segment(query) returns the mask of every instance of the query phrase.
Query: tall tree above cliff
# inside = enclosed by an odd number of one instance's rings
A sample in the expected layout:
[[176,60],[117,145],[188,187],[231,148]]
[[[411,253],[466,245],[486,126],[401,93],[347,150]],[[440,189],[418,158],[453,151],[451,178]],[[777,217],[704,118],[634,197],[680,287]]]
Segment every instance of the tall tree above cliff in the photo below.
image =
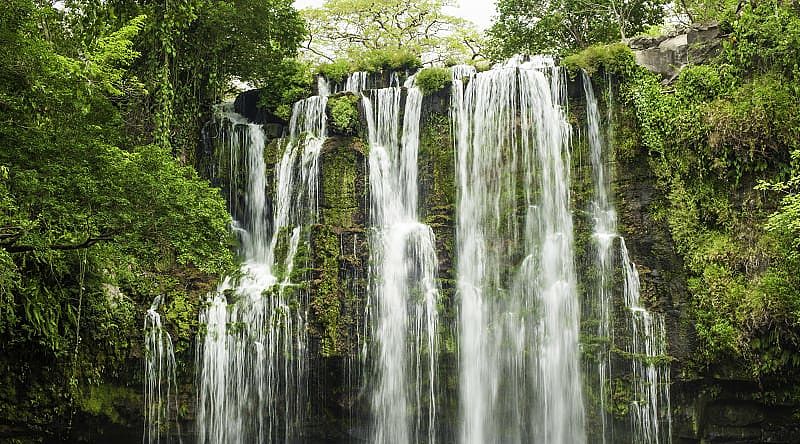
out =
[[663,16],[664,0],[497,0],[498,17],[489,31],[491,41],[492,55],[497,58],[507,57],[517,53],[562,53],[587,47],[592,44],[613,42],[622,38],[629,37],[643,30],[649,25],[661,23]]
[[68,30],[64,42],[66,49],[79,53],[94,40],[133,17],[142,15],[148,18],[135,42],[135,48],[141,55],[129,71],[143,83],[148,94],[124,97],[125,120],[129,125],[127,133],[136,144],[156,142],[163,146],[169,145],[185,161],[191,161],[201,125],[207,120],[211,105],[219,102],[234,78],[261,85],[263,80],[284,76],[288,65],[282,61],[295,56],[299,44],[305,36],[304,21],[289,0],[168,0],[155,2],[147,0],[66,0],[61,25]]
[[481,54],[481,38],[472,22],[445,13],[444,8],[451,5],[451,0],[327,0],[321,8],[311,8],[303,11],[309,30],[308,38],[303,46],[312,58],[332,60],[337,57],[348,56],[373,50],[394,50],[420,54],[425,62],[442,62],[453,59],[461,60],[478,58]]

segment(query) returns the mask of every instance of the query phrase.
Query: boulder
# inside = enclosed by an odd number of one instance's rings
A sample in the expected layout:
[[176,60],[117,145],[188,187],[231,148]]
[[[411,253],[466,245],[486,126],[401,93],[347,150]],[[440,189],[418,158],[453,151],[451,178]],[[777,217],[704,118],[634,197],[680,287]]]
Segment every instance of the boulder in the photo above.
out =
[[720,31],[717,23],[703,25],[695,25],[667,35],[655,37],[643,36],[630,39],[626,42],[633,51],[637,63],[649,70],[662,76],[665,83],[670,83],[678,76],[683,67],[689,64],[702,64],[718,54],[721,47]]

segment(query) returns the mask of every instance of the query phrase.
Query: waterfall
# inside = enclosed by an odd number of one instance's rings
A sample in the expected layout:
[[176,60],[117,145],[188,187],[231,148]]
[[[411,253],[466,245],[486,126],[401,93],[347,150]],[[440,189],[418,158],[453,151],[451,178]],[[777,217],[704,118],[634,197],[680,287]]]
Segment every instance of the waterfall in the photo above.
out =
[[344,91],[356,93],[357,94],[367,89],[367,81],[370,74],[364,71],[357,71],[349,74],[345,82]]
[[372,322],[374,380],[372,390],[373,428],[371,442],[397,444],[435,441],[437,341],[438,325],[437,299],[439,294],[436,282],[437,259],[432,229],[418,220],[417,161],[422,92],[408,84],[402,123],[400,127],[402,87],[394,87],[368,91],[362,98],[368,122],[369,144],[370,220],[371,228],[370,305]]
[[[586,442],[578,347],[579,308],[574,261],[572,219],[569,206],[570,128],[561,105],[561,71],[547,58],[537,58],[530,61],[513,60],[482,74],[470,74],[462,67],[455,72],[453,86],[453,106],[458,194],[457,228],[460,359],[460,442],[465,443],[517,442],[578,443]],[[462,76],[468,76],[469,82],[464,86]]]
[[609,197],[611,184],[607,150],[604,150],[604,140],[600,130],[601,120],[590,77],[582,71],[582,82],[586,101],[587,131],[593,177],[594,191],[591,206],[591,215],[594,223],[592,236],[595,246],[595,262],[597,269],[595,288],[591,302],[593,318],[599,322],[596,332],[598,339],[595,378],[592,382],[598,387],[599,404],[597,413],[601,423],[601,442],[605,443],[611,433],[608,419],[606,403],[609,398],[608,389],[610,380],[611,362],[610,344],[613,332],[611,323],[613,266],[612,247],[616,236],[616,214],[613,203]]
[[[250,123],[230,110],[221,115],[230,155],[231,193],[243,188],[243,210],[233,213],[242,218],[233,227],[239,236],[243,261],[239,275],[225,278],[200,315],[200,322],[205,328],[205,336],[198,343],[198,381],[197,436],[199,443],[293,442],[300,435],[305,406],[307,359],[307,294],[295,287],[290,278],[303,226],[315,221],[317,209],[319,155],[325,138],[327,96],[312,97],[295,103],[290,124],[290,135],[277,168],[271,227],[268,209],[266,165],[264,159],[265,136],[260,125]],[[276,248],[281,236],[289,237],[286,258],[275,258]],[[282,261],[284,271],[276,273],[276,265]],[[232,195],[230,201],[238,202],[237,196]],[[240,180],[238,172],[243,172],[245,177]],[[320,92],[328,91],[326,83]]]
[[[634,444],[646,444],[671,443],[672,428],[670,397],[669,393],[670,377],[669,363],[663,360],[666,356],[666,335],[663,314],[651,313],[641,305],[639,276],[634,263],[630,260],[624,239],[621,238],[621,258],[624,270],[625,280],[624,294],[625,304],[629,311],[631,334],[631,341],[627,351],[632,355],[632,393],[634,398],[630,407]],[[659,423],[665,416],[666,428]]]
[[182,442],[180,435],[180,428],[177,420],[178,410],[175,357],[171,337],[162,327],[160,315],[157,310],[163,298],[160,294],[154,300],[146,313],[144,324],[145,342],[144,403],[145,409],[144,414],[145,422],[143,438],[143,442],[149,444],[174,442],[166,433],[169,429],[170,423],[174,421],[178,430],[178,442]]
[[[619,238],[621,261],[624,274],[624,298],[631,336],[627,351],[632,358],[632,391],[633,399],[630,410],[634,442],[638,444],[666,442],[671,443],[671,420],[669,394],[670,372],[667,363],[657,364],[658,359],[666,356],[666,337],[663,315],[649,312],[641,305],[639,274],[629,257],[624,238],[616,233],[616,213],[610,196],[611,182],[607,144],[600,131],[601,121],[597,102],[590,77],[583,71],[582,78],[587,108],[587,128],[593,174],[594,196],[592,203],[592,215],[594,222],[593,238],[596,244],[598,274],[594,315],[599,321],[597,336],[613,341],[611,323],[612,298],[610,285],[613,278],[612,249],[614,239]],[[606,442],[610,426],[607,419],[605,402],[608,398],[607,387],[610,376],[610,351],[606,344],[599,352],[597,367],[597,381],[599,385],[602,432],[602,441]],[[662,413],[666,416],[666,431],[660,427],[659,420]]]

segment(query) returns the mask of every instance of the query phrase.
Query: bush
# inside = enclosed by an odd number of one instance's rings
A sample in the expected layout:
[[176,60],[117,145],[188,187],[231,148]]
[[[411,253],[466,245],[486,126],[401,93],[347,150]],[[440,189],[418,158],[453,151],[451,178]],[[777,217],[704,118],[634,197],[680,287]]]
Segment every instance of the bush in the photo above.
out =
[[421,59],[415,54],[405,49],[392,50],[384,49],[377,49],[358,54],[351,54],[351,59],[352,63],[355,67],[354,71],[365,71],[373,73],[383,71],[415,70],[422,67]]
[[335,133],[346,135],[355,135],[357,125],[359,121],[358,103],[359,97],[352,94],[346,94],[329,98],[328,102],[328,106],[330,117],[330,124]]
[[615,43],[607,45],[594,45],[589,47],[584,50],[563,59],[561,65],[568,69],[572,75],[576,74],[578,70],[585,70],[587,74],[592,75],[601,69],[605,72],[610,74],[629,75],[636,67],[636,63],[631,49],[625,43]]
[[325,63],[318,66],[316,70],[316,74],[324,76],[328,81],[337,82],[343,81],[348,75],[350,73],[354,71],[353,65],[350,61],[343,59],[338,59],[330,63]]
[[427,68],[418,72],[415,79],[417,85],[425,95],[442,89],[451,84],[452,79],[452,75],[450,70],[446,68]]
[[287,121],[291,118],[292,105],[297,101],[309,96],[311,92],[312,77],[310,67],[300,62],[290,59],[285,59],[277,63],[269,72],[269,75],[256,82],[256,86],[268,90],[270,94],[260,94],[259,107],[267,110],[282,119]]

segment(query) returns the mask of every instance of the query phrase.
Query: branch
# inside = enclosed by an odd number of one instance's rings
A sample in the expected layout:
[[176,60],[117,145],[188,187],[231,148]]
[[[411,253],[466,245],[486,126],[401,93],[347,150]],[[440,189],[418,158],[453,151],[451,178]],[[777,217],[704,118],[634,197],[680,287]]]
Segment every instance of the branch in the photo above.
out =
[[[99,236],[87,238],[84,242],[77,244],[56,244],[45,247],[43,249],[62,250],[74,250],[87,248],[101,241],[112,241],[114,237],[108,234],[104,234]],[[40,248],[29,245],[22,245],[16,246],[12,245],[2,245],[5,250],[10,253],[30,252]]]

